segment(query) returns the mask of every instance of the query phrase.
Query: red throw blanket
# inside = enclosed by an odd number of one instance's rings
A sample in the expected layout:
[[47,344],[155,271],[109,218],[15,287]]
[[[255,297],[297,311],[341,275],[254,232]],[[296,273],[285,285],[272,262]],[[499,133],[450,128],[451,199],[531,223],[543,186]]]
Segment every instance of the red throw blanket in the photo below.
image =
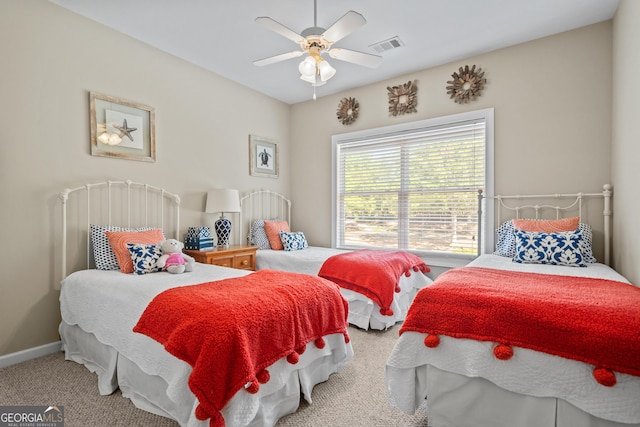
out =
[[290,363],[296,363],[308,343],[313,342],[320,348],[324,347],[323,335],[342,333],[348,343],[347,326],[348,305],[335,284],[315,276],[267,270],[263,270],[241,277],[170,289],[156,296],[150,303],[134,328],[135,332],[143,333],[164,345],[168,352],[190,364],[193,368],[188,385],[200,402],[195,415],[203,421],[211,417],[210,425],[223,426],[224,421],[220,412],[235,393],[249,384],[248,392],[257,393],[260,384],[269,380],[268,367],[285,356]]
[[418,256],[404,252],[395,252],[365,249],[332,256],[324,262],[318,274],[319,276],[330,280],[342,287],[363,294],[375,302],[381,307],[380,311],[382,315],[393,315],[393,311],[390,307],[394,298],[394,292],[401,292],[398,283],[402,274],[410,276],[412,270],[424,273],[431,271]]
[[640,376],[640,288],[624,283],[609,280],[517,272],[475,267],[466,267],[450,270],[439,276],[434,283],[418,292],[399,334],[409,331],[494,342],[526,348],[583,362],[619,372]]

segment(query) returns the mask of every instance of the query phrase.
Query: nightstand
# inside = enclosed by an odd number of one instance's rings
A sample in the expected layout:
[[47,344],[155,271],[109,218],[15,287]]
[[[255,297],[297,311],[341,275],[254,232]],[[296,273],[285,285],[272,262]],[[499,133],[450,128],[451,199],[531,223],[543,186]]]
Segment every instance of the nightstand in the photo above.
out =
[[237,245],[233,245],[228,247],[216,247],[199,250],[183,250],[184,253],[194,258],[197,262],[233,268],[256,271],[256,252],[259,246]]

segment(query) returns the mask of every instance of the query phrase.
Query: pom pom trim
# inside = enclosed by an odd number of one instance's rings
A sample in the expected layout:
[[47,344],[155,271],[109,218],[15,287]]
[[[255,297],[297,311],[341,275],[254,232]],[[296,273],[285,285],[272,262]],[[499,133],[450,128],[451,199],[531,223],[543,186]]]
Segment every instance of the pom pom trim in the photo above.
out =
[[597,367],[593,370],[592,374],[596,381],[600,384],[607,387],[612,387],[616,385],[617,381],[616,376],[614,372],[607,368],[601,367]]
[[298,353],[294,351],[295,352],[290,353],[286,358],[289,363],[294,365],[298,363],[299,359],[299,355]]
[[424,345],[429,348],[435,348],[439,346],[440,342],[439,337],[436,335],[427,335],[424,340]]
[[498,345],[494,347],[493,352],[495,357],[500,360],[508,360],[512,358],[514,354],[513,350],[509,345],[505,344],[498,344]]

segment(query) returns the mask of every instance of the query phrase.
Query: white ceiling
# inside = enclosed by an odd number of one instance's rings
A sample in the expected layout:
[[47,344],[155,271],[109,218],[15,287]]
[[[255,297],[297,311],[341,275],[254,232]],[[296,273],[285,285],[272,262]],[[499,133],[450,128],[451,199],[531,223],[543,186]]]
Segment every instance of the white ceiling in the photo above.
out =
[[[334,44],[338,47],[375,54],[370,45],[398,36],[405,46],[382,53],[383,61],[380,67],[372,69],[329,58],[337,73],[326,85],[316,88],[318,97],[343,91],[516,44],[613,18],[620,0],[324,0],[317,0],[317,26],[327,28],[351,9],[363,15],[368,23]],[[314,25],[314,0],[51,0],[52,2],[250,88],[290,104],[310,100],[313,92],[311,85],[299,79],[298,65],[302,57],[262,67],[251,64],[255,60],[299,49],[294,42],[261,26],[254,21],[256,17],[269,16],[297,33]]]

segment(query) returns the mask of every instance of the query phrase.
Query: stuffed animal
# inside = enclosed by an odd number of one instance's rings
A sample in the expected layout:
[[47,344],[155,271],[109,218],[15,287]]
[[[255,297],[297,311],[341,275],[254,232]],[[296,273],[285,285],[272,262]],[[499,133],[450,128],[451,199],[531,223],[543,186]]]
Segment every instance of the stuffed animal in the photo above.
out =
[[183,253],[182,250],[184,247],[183,243],[175,239],[168,239],[159,243],[163,253],[156,263],[157,267],[165,271],[175,274],[192,271],[195,259]]

